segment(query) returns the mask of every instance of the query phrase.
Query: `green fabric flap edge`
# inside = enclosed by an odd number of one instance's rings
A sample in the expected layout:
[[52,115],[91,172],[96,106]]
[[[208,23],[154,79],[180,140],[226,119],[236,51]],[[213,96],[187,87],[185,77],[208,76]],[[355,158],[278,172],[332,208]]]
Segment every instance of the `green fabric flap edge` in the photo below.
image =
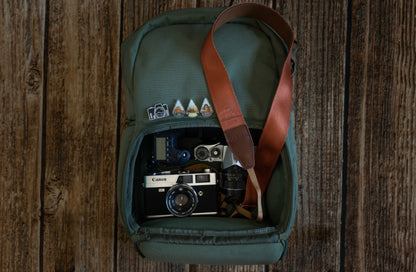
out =
[[281,239],[275,227],[265,227],[256,229],[225,231],[195,230],[168,228],[149,228],[143,227],[137,234],[133,236],[133,241],[137,242],[148,241],[171,243],[188,244],[213,245],[253,244],[280,242]]
[[171,244],[145,241],[140,244],[140,246],[137,246],[137,250],[153,261],[172,262],[182,264],[234,265],[272,264],[276,262],[284,256],[287,245],[287,241],[282,241],[282,243],[264,243],[243,245],[195,245]]
[[[258,223],[252,220],[240,219],[232,219],[234,221],[234,230],[224,231],[225,230],[205,230],[203,227],[209,224],[210,226],[218,224],[217,229],[225,226],[219,221],[227,221],[227,218],[195,218],[189,217],[184,219],[188,222],[182,223],[183,218],[172,219],[169,228],[156,228],[150,226],[159,224],[153,221],[146,222],[145,226],[141,228],[138,234],[132,236],[132,239],[138,251],[143,255],[155,261],[161,261],[188,264],[186,263],[199,264],[221,264],[225,265],[240,264],[270,264],[279,260],[283,255],[287,247],[287,241],[281,239],[275,227],[265,227],[263,223]],[[200,228],[196,230],[184,229],[183,225],[191,224],[196,221]],[[237,225],[240,230],[235,230]],[[257,228],[251,229],[250,227],[256,227],[257,224]]]

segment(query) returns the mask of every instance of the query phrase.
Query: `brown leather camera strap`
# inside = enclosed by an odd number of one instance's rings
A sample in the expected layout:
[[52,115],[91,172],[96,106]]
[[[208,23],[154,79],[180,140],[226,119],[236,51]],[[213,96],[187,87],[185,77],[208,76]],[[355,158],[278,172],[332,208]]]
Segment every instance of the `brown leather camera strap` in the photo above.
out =
[[[286,138],[290,121],[292,93],[291,64],[291,57],[294,38],[293,32],[289,24],[280,14],[264,5],[252,3],[243,3],[226,8],[216,19],[206,39],[201,52],[201,59],[209,91],[220,123],[229,147],[235,156],[249,173],[249,182],[247,182],[246,195],[243,206],[255,206],[257,199],[258,213],[258,220],[262,220],[262,212],[261,197],[266,188]],[[214,43],[213,34],[220,26],[237,17],[251,17],[263,21],[279,35],[289,48],[288,53],[282,69],[279,82],[267,119],[254,156],[254,145],[248,128],[240,108],[227,72],[222,60],[217,51]],[[260,93],[262,90],[252,90]]]

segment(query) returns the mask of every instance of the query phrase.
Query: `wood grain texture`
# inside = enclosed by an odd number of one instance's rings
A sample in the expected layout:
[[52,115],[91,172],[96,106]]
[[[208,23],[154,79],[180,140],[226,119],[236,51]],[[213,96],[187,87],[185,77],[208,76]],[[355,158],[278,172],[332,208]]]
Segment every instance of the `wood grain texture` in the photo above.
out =
[[288,253],[278,264],[271,266],[270,271],[338,271],[340,267],[340,244],[341,222],[344,109],[345,65],[347,30],[347,1],[312,1],[279,1],[278,8],[290,22],[294,30],[300,48],[296,56],[297,69],[294,76],[294,96],[293,101],[295,120],[295,131],[297,146],[299,184],[298,205],[294,229],[289,239]]
[[[253,0],[278,9],[292,25],[300,45],[294,82],[294,104],[299,176],[298,210],[294,229],[289,239],[288,254],[276,265],[230,266],[182,265],[154,262],[139,256],[132,243],[120,226],[116,206],[116,181],[118,141],[125,117],[124,94],[120,91],[119,50],[120,41],[144,22],[165,11],[182,8],[229,6],[229,0],[204,0],[44,1],[0,1],[0,46],[2,53],[0,60],[0,245],[0,271],[153,271],[201,272],[216,271],[412,271],[416,262],[416,178],[416,1],[318,0],[294,1],[274,0]],[[341,223],[341,201],[345,203],[345,233]],[[348,11],[351,19],[350,45],[347,37]],[[342,176],[343,162],[346,175]]]
[[351,69],[348,130],[348,172],[346,218],[346,271],[413,271],[416,261],[416,220],[415,216],[416,198],[415,176],[416,172],[416,120],[415,116],[416,108],[416,5],[415,1],[384,1],[380,2],[352,1],[352,12]]
[[115,247],[116,189],[117,121],[119,78],[120,4],[116,1],[49,1],[49,26],[47,36],[48,44],[46,126],[46,155],[44,197],[44,224],[43,271],[111,271],[115,266]]
[[224,266],[214,265],[193,265],[195,266],[191,266],[190,272],[263,272],[267,271],[268,267],[267,265],[228,265]]
[[0,1],[0,46],[1,50],[0,65],[0,257],[0,271],[39,271],[41,212],[41,160],[43,93],[44,21],[45,23],[44,1]]
[[[197,7],[202,7],[200,8],[207,7],[227,7],[230,5],[231,1],[229,0],[201,0],[197,2]],[[235,4],[244,3],[260,3],[266,5],[270,7],[273,7],[274,1],[272,0],[245,0],[247,1],[241,0],[234,0],[234,6]]]

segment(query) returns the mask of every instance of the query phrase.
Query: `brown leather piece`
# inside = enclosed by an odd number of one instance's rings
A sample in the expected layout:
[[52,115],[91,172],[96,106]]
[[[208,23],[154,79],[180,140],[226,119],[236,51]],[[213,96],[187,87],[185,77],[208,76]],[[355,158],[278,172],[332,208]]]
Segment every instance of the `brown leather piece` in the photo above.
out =
[[[256,150],[255,159],[256,162],[255,171],[261,188],[262,196],[265,191],[284,144],[287,134],[289,128],[291,108],[292,92],[291,67],[290,58],[288,58],[284,64],[278,89],[275,96],[266,122]],[[250,182],[247,182],[245,199],[243,204],[252,206],[256,204],[256,191]]]
[[[224,130],[224,134],[228,144],[231,151],[244,168],[245,169],[254,168],[254,148],[252,138],[249,130],[247,126],[242,125],[225,131]],[[239,151],[244,150],[244,153]]]
[[[294,40],[292,28],[281,15],[264,5],[253,3],[244,3],[230,7],[222,12],[214,23],[206,39],[201,52],[201,59],[207,82],[213,103],[224,134],[230,134],[226,137],[231,150],[238,159],[242,158],[244,162],[244,168],[248,169],[247,165],[255,165],[255,171],[261,190],[261,194],[264,193],[284,143],[288,131],[290,120],[292,92],[291,65],[291,54]],[[215,47],[213,36],[214,31],[227,22],[237,17],[251,17],[261,20],[271,27],[281,37],[288,47],[289,51],[282,70],[279,83],[255,155],[255,163],[250,161],[250,156],[244,153],[250,154],[253,147],[251,137],[243,136],[242,127],[248,132],[247,126],[241,111],[225,67]],[[257,194],[251,182],[247,182],[245,205],[256,205]],[[229,138],[233,138],[233,142],[228,142]]]

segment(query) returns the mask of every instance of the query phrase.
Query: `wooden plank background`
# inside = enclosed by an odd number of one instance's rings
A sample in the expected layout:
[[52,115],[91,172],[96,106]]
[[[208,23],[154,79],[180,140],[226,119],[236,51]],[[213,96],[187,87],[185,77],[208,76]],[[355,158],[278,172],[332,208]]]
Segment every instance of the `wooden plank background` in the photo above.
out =
[[119,140],[125,117],[123,91],[119,66],[120,42],[138,26],[164,11],[188,7],[207,7],[228,6],[229,0],[178,0],[68,1],[30,0],[10,1],[0,0],[0,134],[0,271],[307,271],[412,271],[416,264],[416,158],[416,0],[379,1],[359,0],[278,0],[251,1],[265,4],[280,11],[291,23],[300,46],[294,82],[295,131],[297,140],[299,183],[299,197],[297,215],[287,254],[281,262],[268,266],[212,266],[182,265],[154,262],[142,258],[135,252],[133,244],[121,229],[116,204],[116,175]]

